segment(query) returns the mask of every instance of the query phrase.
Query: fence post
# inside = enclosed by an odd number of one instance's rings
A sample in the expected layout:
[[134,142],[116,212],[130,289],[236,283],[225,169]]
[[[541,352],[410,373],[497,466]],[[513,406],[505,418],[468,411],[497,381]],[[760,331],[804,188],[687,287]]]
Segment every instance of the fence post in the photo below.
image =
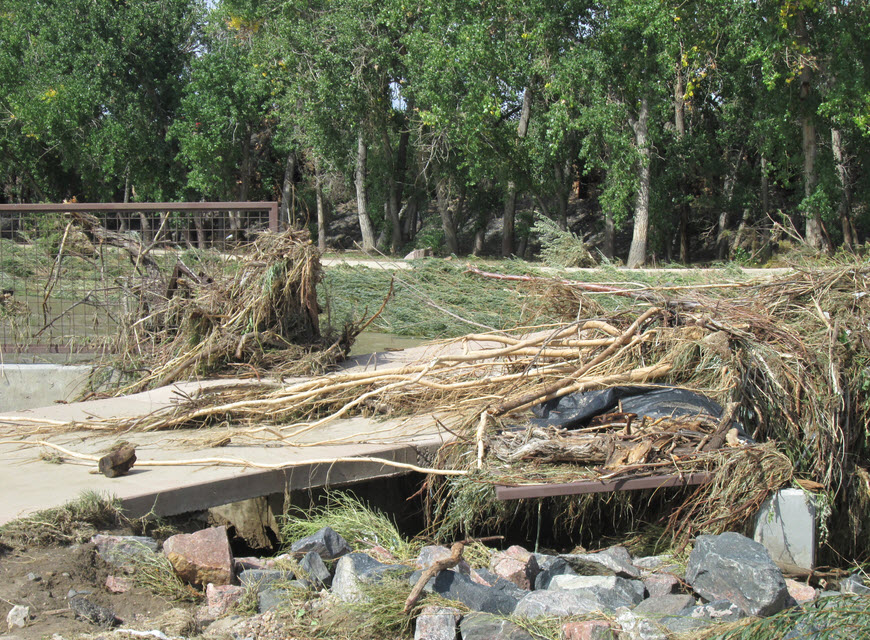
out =
[[269,210],[269,227],[270,231],[274,232],[278,232],[279,228],[279,224],[278,213],[279,213],[278,202],[271,202]]

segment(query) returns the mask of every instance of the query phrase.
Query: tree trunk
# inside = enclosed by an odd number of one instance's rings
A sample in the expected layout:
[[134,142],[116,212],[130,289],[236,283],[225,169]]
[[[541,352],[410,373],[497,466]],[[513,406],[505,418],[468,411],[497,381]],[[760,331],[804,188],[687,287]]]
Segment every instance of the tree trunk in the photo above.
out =
[[572,186],[571,181],[571,163],[568,161],[563,164],[559,162],[554,163],[554,173],[557,183],[556,196],[557,222],[561,230],[568,231],[568,202]]
[[604,214],[604,235],[602,249],[602,253],[607,259],[612,260],[615,255],[615,225],[612,211],[608,210]]
[[731,241],[729,237],[728,229],[730,213],[733,208],[734,193],[737,180],[737,175],[743,154],[743,150],[741,147],[734,155],[730,151],[726,157],[728,165],[728,173],[726,176],[723,187],[724,202],[722,204],[719,217],[717,239],[717,255],[720,260],[724,260],[728,258],[730,253]]
[[328,216],[323,191],[323,177],[319,159],[315,159],[315,191],[317,224],[317,244],[318,248],[321,253],[325,252],[327,248],[326,241],[328,230]]
[[632,119],[631,123],[635,136],[635,143],[639,154],[638,167],[638,190],[636,195],[633,236],[626,267],[637,268],[642,266],[646,263],[649,219],[650,185],[650,164],[651,154],[648,141],[648,122],[649,114],[648,99],[642,98],[637,119]]
[[[817,148],[816,131],[813,108],[809,99],[812,92],[813,72],[810,64],[804,64],[800,71],[800,98],[802,105],[801,125],[802,139],[802,147],[804,163],[803,171],[805,203],[814,195],[818,180],[816,165]],[[815,207],[811,207],[806,213],[805,241],[812,247],[819,250],[823,250],[828,248],[822,225],[819,212]],[[797,21],[798,29],[797,38],[798,44],[809,50],[810,42],[804,11],[800,9],[797,13]]]
[[[679,160],[681,165],[686,166],[682,154],[682,142],[685,136],[685,115],[684,86],[682,70],[682,53],[680,59],[676,61],[676,70],[674,90],[674,119],[675,129],[681,153]],[[681,264],[688,264],[690,258],[689,229],[689,222],[690,214],[689,207],[686,201],[687,191],[685,180],[680,183],[680,190],[681,201],[679,205],[679,240],[680,246],[679,257]]]
[[451,205],[451,197],[449,183],[449,179],[445,176],[439,176],[436,185],[436,196],[437,206],[441,220],[447,246],[449,253],[459,255],[459,246],[454,214]]
[[[514,235],[516,204],[517,197],[516,184],[513,180],[509,180],[507,186],[504,209],[503,218],[502,257],[510,257],[514,252]],[[521,140],[526,137],[531,113],[531,87],[525,87],[522,106],[517,132],[517,138]]]
[[291,209],[291,204],[294,200],[295,194],[295,176],[297,164],[297,155],[295,150],[289,153],[286,160],[282,186],[280,213],[280,219],[284,221],[291,227],[295,226],[295,206]]
[[838,211],[842,229],[844,245],[851,250],[856,242],[855,231],[852,221],[852,199],[851,182],[849,174],[848,160],[844,148],[840,130],[832,127],[831,131],[832,149],[841,190],[841,194]]
[[762,154],[760,163],[761,177],[761,184],[760,182],[761,192],[762,212],[766,217],[769,213],[770,209],[770,203],[769,180],[766,157]]
[[206,250],[206,236],[203,221],[203,213],[198,211],[193,213],[194,227],[196,232],[197,246],[199,250]]
[[355,183],[357,199],[358,216],[362,237],[362,250],[367,253],[374,252],[376,245],[374,229],[368,211],[368,207],[366,187],[367,159],[367,145],[363,134],[361,131],[358,136],[358,147],[355,177]]

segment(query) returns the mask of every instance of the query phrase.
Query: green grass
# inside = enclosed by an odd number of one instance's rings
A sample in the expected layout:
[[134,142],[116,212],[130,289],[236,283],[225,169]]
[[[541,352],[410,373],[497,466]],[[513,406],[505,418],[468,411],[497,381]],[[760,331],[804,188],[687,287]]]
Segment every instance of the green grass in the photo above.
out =
[[282,539],[288,546],[297,540],[312,534],[327,526],[331,528],[343,537],[355,549],[366,550],[369,546],[366,542],[380,545],[392,553],[400,562],[410,560],[416,557],[422,544],[418,541],[408,541],[402,536],[394,522],[385,514],[368,506],[351,494],[339,492],[329,494],[327,504],[307,510],[292,509],[282,518],[281,531]]

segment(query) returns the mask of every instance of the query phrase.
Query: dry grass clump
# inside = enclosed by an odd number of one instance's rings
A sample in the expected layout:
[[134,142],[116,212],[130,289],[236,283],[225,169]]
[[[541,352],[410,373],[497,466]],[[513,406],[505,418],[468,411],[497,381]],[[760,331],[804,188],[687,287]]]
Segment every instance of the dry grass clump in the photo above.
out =
[[139,292],[140,306],[129,315],[127,329],[121,332],[121,352],[129,362],[141,365],[141,358],[149,366],[149,374],[136,383],[136,388],[167,384],[184,377],[222,371],[230,364],[279,369],[293,363],[301,364],[300,370],[318,370],[341,355],[338,347],[327,357],[319,353],[324,347],[320,334],[316,286],[320,278],[319,252],[311,243],[306,231],[290,230],[279,234],[263,233],[238,255],[234,274],[211,276],[196,274],[178,261],[172,274],[156,282],[144,281]]
[[86,491],[77,499],[58,507],[44,510],[12,521],[0,526],[0,540],[10,545],[33,546],[41,547],[56,544],[73,544],[86,542],[99,531],[119,527],[126,521],[122,513],[119,499],[96,492]]

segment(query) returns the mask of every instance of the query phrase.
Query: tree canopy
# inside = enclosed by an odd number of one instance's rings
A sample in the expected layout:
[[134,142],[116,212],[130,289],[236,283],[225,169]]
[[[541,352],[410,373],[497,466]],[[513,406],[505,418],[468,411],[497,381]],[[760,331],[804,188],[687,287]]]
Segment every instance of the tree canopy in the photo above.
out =
[[282,199],[284,216],[315,224],[325,247],[330,209],[355,212],[363,248],[399,252],[421,245],[452,253],[522,255],[529,250],[535,216],[545,216],[591,240],[604,256],[636,266],[658,259],[689,261],[755,256],[757,248],[746,229],[775,227],[800,236],[815,249],[853,248],[867,237],[870,219],[870,4],[851,0],[509,0],[500,3],[460,0],[142,0],[4,0],[0,13],[0,201]]

